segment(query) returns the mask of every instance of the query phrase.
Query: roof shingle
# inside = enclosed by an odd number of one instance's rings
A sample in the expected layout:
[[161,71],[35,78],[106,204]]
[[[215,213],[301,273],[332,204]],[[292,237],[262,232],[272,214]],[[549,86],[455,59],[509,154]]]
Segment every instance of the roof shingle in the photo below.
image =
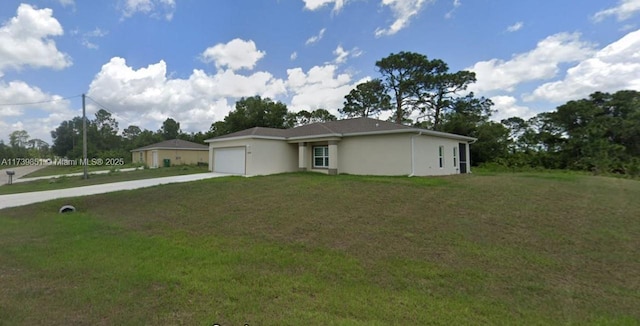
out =
[[395,132],[422,131],[441,136],[456,136],[459,138],[465,138],[474,139],[470,137],[437,132],[423,129],[419,129],[386,121],[369,118],[354,118],[320,123],[314,123],[290,129],[281,129],[261,127],[256,127],[217,137],[206,141],[220,140],[230,138],[255,136],[256,137],[273,137],[283,139],[320,136],[325,136],[329,135],[342,136],[350,134],[367,133],[379,133]]

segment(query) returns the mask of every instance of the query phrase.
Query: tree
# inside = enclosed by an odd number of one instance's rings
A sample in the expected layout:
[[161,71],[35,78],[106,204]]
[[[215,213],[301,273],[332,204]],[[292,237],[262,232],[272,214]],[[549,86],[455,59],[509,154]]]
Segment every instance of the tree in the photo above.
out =
[[215,137],[223,135],[230,133],[227,128],[226,122],[222,121],[217,121],[213,123],[212,124],[208,133],[212,135],[212,137]]
[[285,117],[285,128],[291,128],[308,124],[315,123],[320,123],[337,120],[337,118],[326,109],[317,109],[311,112],[304,110],[302,110],[296,113],[292,112],[287,113]]
[[[441,117],[442,121],[438,129],[440,131],[463,135],[470,135],[474,134],[479,126],[488,122],[493,112],[492,109],[493,102],[489,99],[482,97],[477,99],[472,92],[465,97],[461,97],[451,100],[450,109]],[[424,128],[431,127],[429,122],[424,122],[418,125]]]
[[167,118],[163,123],[161,128],[158,132],[164,140],[169,140],[178,138],[179,134],[181,133],[180,124],[180,123],[171,118]]
[[145,130],[141,131],[135,139],[133,148],[137,148],[142,147],[153,144],[159,142],[163,140],[162,136],[158,133],[155,133],[149,130],[145,129]]
[[422,117],[427,119],[433,129],[438,130],[442,116],[447,109],[451,109],[455,102],[458,93],[467,89],[468,85],[476,81],[475,74],[466,70],[450,74],[448,65],[443,61],[438,59],[430,60],[425,55],[408,52],[402,52],[388,56],[375,63],[382,76],[382,82],[387,91],[391,92],[392,101],[395,107],[395,123],[401,123],[417,110],[421,113]]
[[[511,130],[512,152],[530,165],[558,169],[566,168],[591,171],[598,173],[622,173],[636,175],[640,173],[640,91],[620,91],[613,94],[595,92],[585,99],[570,101],[558,107],[554,111],[541,113],[525,122],[519,118],[506,119],[501,122]],[[511,158],[509,164],[513,164],[515,160]]]
[[426,56],[417,53],[405,52],[401,52],[397,54],[392,54],[380,60],[375,63],[382,77],[381,81],[387,91],[391,93],[392,103],[395,109],[394,116],[395,123],[401,124],[416,108],[418,94],[417,87],[419,81],[423,79],[424,72],[428,69],[429,61]]
[[111,113],[101,108],[95,115],[94,123],[100,133],[100,135],[104,137],[110,135],[116,135],[118,131],[118,122],[113,118]]
[[472,162],[477,165],[482,163],[495,161],[499,159],[504,158],[508,155],[509,131],[505,126],[497,122],[489,121],[478,126],[476,130],[471,136],[479,139],[470,147],[470,151]]
[[6,145],[2,139],[0,139],[0,159],[9,158],[15,158],[12,152],[10,147]]
[[468,85],[476,81],[475,73],[467,71],[459,71],[455,73],[448,73],[449,68],[447,64],[441,60],[431,60],[431,70],[426,72],[422,77],[423,79],[418,83],[419,99],[419,103],[422,104],[420,112],[431,118],[434,131],[439,129],[442,116],[449,109],[453,109],[457,103],[458,93],[467,89]]
[[122,135],[124,138],[130,141],[134,141],[140,134],[142,131],[139,126],[133,125],[129,126],[123,130]]
[[55,155],[62,157],[69,157],[70,153],[73,151],[77,144],[80,144],[81,140],[82,124],[82,118],[78,117],[74,117],[72,120],[64,121],[53,131],[51,131],[51,136],[53,140],[52,150]]
[[355,89],[351,90],[345,97],[344,107],[338,111],[342,114],[350,118],[378,116],[381,112],[386,111],[391,109],[391,98],[387,93],[381,79],[375,79],[370,81],[358,84]]
[[[280,102],[274,102],[268,98],[263,99],[259,96],[243,98],[236,102],[235,110],[228,113],[224,120],[224,127],[219,124],[215,125],[222,134],[230,133],[254,127],[267,127],[284,129],[286,127],[285,122],[288,111],[286,105]],[[216,134],[220,135],[217,131]]]
[[450,110],[443,114],[440,131],[469,136],[477,138],[477,140],[470,148],[471,161],[476,165],[482,163],[495,161],[506,156],[509,142],[509,130],[501,124],[493,122],[489,120],[493,112],[492,108],[493,102],[489,99],[482,97],[477,99],[472,92],[466,96],[453,99],[450,105]]
[[95,118],[89,127],[88,125],[88,139],[92,145],[95,145],[97,152],[113,151],[122,147],[120,145],[122,139],[118,134],[118,123],[115,118],[113,118],[111,113],[105,110],[101,109],[95,114]]
[[14,131],[9,135],[11,147],[15,149],[22,148],[26,148],[28,144],[29,136],[28,132],[24,130],[17,130],[15,131]]

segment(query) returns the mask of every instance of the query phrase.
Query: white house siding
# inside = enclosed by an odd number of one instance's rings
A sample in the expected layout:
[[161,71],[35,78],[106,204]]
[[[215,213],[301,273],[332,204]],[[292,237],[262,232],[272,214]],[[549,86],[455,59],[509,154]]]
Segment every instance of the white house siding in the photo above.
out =
[[338,144],[338,173],[342,173],[366,175],[409,175],[411,172],[411,144],[410,142],[411,134],[393,134],[349,137],[343,138]]
[[[437,137],[421,135],[419,136],[415,135],[413,140],[414,142],[414,165],[413,172],[415,176],[438,175],[449,175],[459,173],[459,153],[457,156],[456,164],[454,167],[454,161],[453,148],[458,148],[461,141]],[[442,169],[439,165],[439,146],[444,146],[444,160]]]
[[242,147],[246,149],[245,163],[246,175],[263,175],[287,172],[293,172],[298,170],[297,164],[298,154],[297,144],[290,144],[282,140],[248,139],[241,139],[239,140],[234,140],[214,142],[209,144],[209,163],[209,171],[215,171],[215,166],[214,149],[219,148],[227,148]]
[[251,162],[251,166],[247,168],[247,175],[265,175],[279,173],[298,171],[298,144],[291,144],[281,140],[252,139],[250,145],[247,149],[247,163]]

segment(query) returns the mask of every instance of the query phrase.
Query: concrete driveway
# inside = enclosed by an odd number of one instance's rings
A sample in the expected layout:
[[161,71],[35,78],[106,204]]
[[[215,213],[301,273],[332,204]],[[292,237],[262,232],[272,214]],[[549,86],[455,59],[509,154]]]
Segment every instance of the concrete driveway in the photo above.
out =
[[82,196],[106,193],[124,190],[129,190],[142,188],[165,184],[187,182],[225,176],[229,176],[228,174],[214,173],[204,173],[167,177],[139,180],[103,184],[72,188],[24,193],[4,195],[0,195],[0,209],[21,206],[56,199]]
[[6,185],[9,179],[6,171],[15,171],[13,178],[14,183],[18,179],[28,174],[37,171],[47,166],[45,165],[30,165],[28,166],[22,166],[10,168],[7,168],[0,170],[0,186]]

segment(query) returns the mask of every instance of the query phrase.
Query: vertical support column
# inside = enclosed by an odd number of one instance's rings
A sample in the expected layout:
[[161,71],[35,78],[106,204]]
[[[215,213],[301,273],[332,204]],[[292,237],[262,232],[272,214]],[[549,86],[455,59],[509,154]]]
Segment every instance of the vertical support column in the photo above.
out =
[[213,163],[214,165],[214,156],[213,152],[214,152],[213,148],[211,144],[209,144],[209,150],[208,154],[209,158],[208,163],[208,170],[211,172],[215,171],[214,170]]
[[337,141],[329,141],[328,143],[329,157],[329,165],[328,174],[331,175],[337,175],[338,173],[338,146]]
[[465,152],[466,150],[466,160],[467,168],[466,173],[471,173],[471,164],[470,147],[470,143],[469,143],[464,147],[466,147]]
[[307,144],[303,142],[299,143],[298,144],[298,163],[299,171],[306,171],[307,169],[307,155],[308,157],[307,150]]

